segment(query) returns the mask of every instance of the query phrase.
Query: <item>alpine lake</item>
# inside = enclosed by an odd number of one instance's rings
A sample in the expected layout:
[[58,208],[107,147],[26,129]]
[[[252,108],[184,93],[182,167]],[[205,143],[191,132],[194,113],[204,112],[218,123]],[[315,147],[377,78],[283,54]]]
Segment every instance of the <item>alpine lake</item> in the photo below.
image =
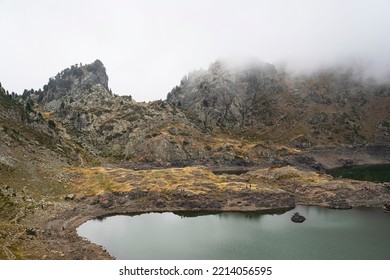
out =
[[[226,259],[313,260],[369,260],[390,259],[390,214],[378,208],[355,208],[348,210],[336,210],[312,206],[298,206],[294,209],[283,213],[272,212],[250,213],[233,213],[228,212],[218,213],[180,212],[148,213],[137,215],[119,215],[90,220],[77,228],[78,235],[104,247],[115,259],[129,259],[146,260],[150,259],[211,260]],[[389,182],[390,165],[380,165],[331,170],[330,174],[347,178]],[[292,223],[291,218],[296,211],[307,218],[304,223]]]

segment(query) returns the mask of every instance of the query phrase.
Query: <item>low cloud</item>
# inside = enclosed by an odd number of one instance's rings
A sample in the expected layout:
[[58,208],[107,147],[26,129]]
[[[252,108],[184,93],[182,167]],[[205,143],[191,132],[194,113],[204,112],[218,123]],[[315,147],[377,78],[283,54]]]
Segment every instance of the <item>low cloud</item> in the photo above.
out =
[[309,72],[334,65],[357,65],[364,68],[364,76],[383,81],[389,81],[390,63],[390,1],[382,0],[365,1],[361,0],[343,0],[253,1],[249,0],[183,1],[176,0],[160,1],[128,1],[122,0],[114,1],[96,0],[78,1],[72,0],[54,4],[49,0],[26,1],[17,0],[13,1],[1,1],[0,31],[3,37],[0,55],[0,80],[9,91],[21,92],[25,88],[40,88],[52,76],[63,69],[77,63],[91,63],[97,58],[103,61],[108,71],[110,86],[116,94],[131,94],[138,101],[161,99],[176,85],[185,74],[194,69],[207,68],[210,63],[221,57],[251,57],[279,65],[283,64],[293,71]]

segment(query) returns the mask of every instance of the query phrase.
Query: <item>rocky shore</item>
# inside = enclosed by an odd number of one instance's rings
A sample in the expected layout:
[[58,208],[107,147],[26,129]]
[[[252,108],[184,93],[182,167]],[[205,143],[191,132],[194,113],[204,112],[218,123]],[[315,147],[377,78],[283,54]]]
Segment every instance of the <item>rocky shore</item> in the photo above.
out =
[[0,231],[2,258],[7,259],[108,259],[112,258],[104,249],[85,240],[78,236],[76,230],[78,226],[90,219],[109,215],[152,212],[181,211],[263,211],[278,210],[283,211],[291,209],[298,205],[314,205],[338,209],[348,209],[352,207],[381,207],[390,201],[390,189],[386,184],[347,180],[339,180],[317,172],[303,171],[293,166],[254,169],[240,175],[216,175],[206,167],[196,167],[138,170],[108,167],[84,168],[69,168],[65,171],[71,175],[71,186],[67,190],[72,192],[62,196],[59,200],[45,201],[36,201],[10,188],[2,188],[2,201],[8,205],[17,204],[21,212],[9,227]]

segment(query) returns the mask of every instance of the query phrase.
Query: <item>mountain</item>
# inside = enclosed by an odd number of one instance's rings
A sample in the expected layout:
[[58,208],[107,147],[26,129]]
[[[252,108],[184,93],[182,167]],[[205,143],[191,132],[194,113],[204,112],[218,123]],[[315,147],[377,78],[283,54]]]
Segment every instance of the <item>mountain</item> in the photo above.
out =
[[390,87],[366,82],[355,78],[353,69],[327,69],[308,75],[290,74],[283,70],[278,70],[273,65],[257,61],[238,66],[222,61],[216,61],[206,70],[195,71],[184,77],[179,85],[170,92],[167,99],[170,104],[182,108],[187,116],[193,120],[198,126],[211,129],[216,129],[239,135],[243,138],[264,141],[271,141],[296,147],[303,148],[321,145],[327,146],[345,144],[356,145],[380,142],[390,143]]
[[[0,259],[106,259],[111,257],[99,247],[79,237],[75,229],[88,219],[121,213],[160,211],[247,211],[291,209],[298,204],[344,209],[352,207],[382,207],[390,201],[389,184],[373,182],[360,182],[334,178],[323,173],[329,168],[342,165],[389,163],[390,153],[390,87],[357,78],[353,70],[328,69],[308,75],[291,74],[270,64],[256,61],[241,65],[233,65],[224,61],[215,61],[209,69],[190,72],[168,95],[167,99],[145,103],[135,101],[129,96],[117,96],[110,91],[105,67],[101,61],[97,60],[91,64],[71,66],[50,79],[42,90],[25,90],[21,96],[10,94],[0,86]],[[215,175],[215,171],[238,171],[248,171],[242,175]]]
[[167,96],[167,100],[144,103],[135,102],[130,96],[118,96],[112,93],[108,85],[108,77],[103,63],[97,59],[93,64],[72,66],[59,73],[44,86],[42,91],[33,91],[26,94],[25,99],[35,104],[35,108],[56,125],[56,131],[60,138],[72,141],[87,152],[83,154],[99,161],[119,162],[125,165],[181,166],[198,164],[223,165],[256,165],[284,161],[289,157],[295,158],[296,149],[306,149],[316,147],[333,147],[343,145],[364,145],[390,142],[390,87],[357,79],[353,69],[327,69],[308,75],[291,74],[270,64],[259,61],[253,61],[239,65],[220,60],[211,64],[209,69],[194,71],[185,76],[181,81]]
[[63,138],[70,139],[85,149],[93,156],[116,161],[123,161],[129,164],[136,163],[148,163],[159,165],[180,164],[205,157],[203,149],[195,144],[197,140],[203,141],[209,137],[204,135],[199,128],[192,124],[180,110],[164,101],[158,101],[147,103],[138,103],[132,100],[131,96],[114,96],[108,86],[108,78],[103,64],[97,59],[93,64],[81,66],[73,66],[63,71],[50,79],[48,84],[43,87],[43,91],[33,91],[25,98],[34,102],[36,109],[55,122],[57,131]]

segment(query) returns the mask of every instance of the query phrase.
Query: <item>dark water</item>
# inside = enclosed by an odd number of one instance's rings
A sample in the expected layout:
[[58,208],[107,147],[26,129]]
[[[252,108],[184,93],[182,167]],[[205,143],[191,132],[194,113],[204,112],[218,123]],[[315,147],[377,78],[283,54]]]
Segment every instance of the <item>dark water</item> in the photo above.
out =
[[221,175],[225,174],[230,175],[239,175],[247,173],[250,170],[246,169],[230,169],[232,170],[228,169],[230,170],[217,170],[211,171],[216,175]]
[[390,182],[390,164],[383,164],[379,165],[365,165],[359,166],[343,167],[329,170],[328,173],[334,177],[340,177],[358,180],[369,181]]
[[[342,211],[316,207],[299,206],[295,209],[283,214],[262,214],[224,213],[194,217],[180,216],[173,213],[151,213],[134,216],[113,216],[98,220],[91,220],[80,226],[77,230],[79,235],[106,248],[110,254],[120,259],[299,259],[390,259],[390,213],[385,213],[380,209],[354,209]],[[307,218],[304,223],[298,224],[291,222],[290,218],[296,210]]]

